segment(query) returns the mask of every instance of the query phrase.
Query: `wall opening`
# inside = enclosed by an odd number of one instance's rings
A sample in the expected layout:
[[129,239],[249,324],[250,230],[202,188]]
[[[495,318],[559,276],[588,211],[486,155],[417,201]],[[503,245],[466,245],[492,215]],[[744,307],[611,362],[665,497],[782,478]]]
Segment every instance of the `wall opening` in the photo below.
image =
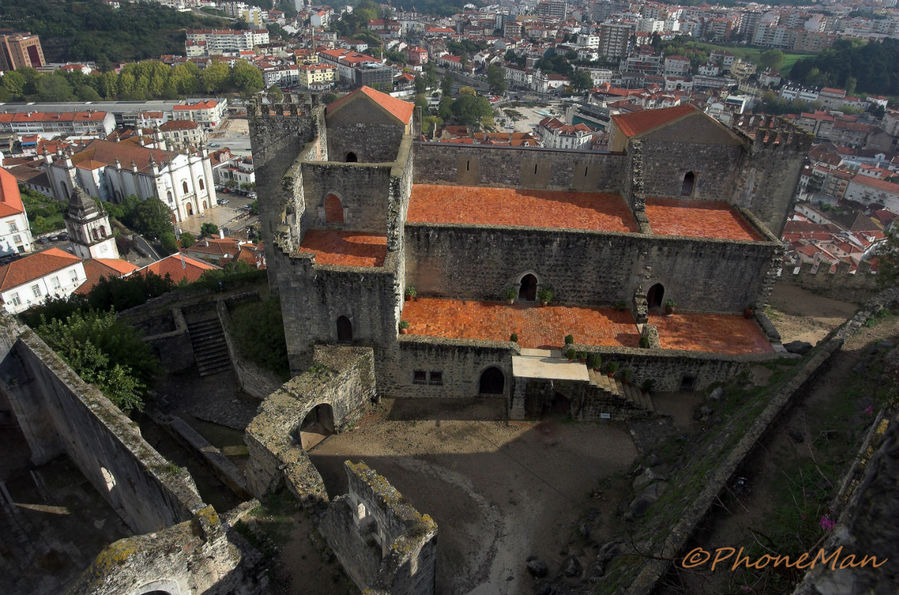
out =
[[329,223],[344,223],[344,213],[342,204],[339,198],[334,194],[328,194],[325,199],[325,220]]
[[330,404],[324,403],[315,407],[307,414],[303,420],[299,430],[301,446],[304,450],[309,450],[326,438],[326,437],[335,433],[334,425],[333,410]]
[[519,299],[530,301],[535,301],[537,296],[537,278],[532,274],[525,274],[520,281]]
[[696,387],[696,376],[684,375],[682,378],[679,391],[695,391]]
[[182,184],[183,191],[185,194],[189,192],[188,187],[188,185],[186,181],[183,181]]
[[352,341],[352,325],[349,319],[345,316],[341,316],[336,319],[337,340],[340,342],[347,342]]
[[489,367],[481,373],[479,384],[479,394],[498,394],[500,395],[504,393],[504,388],[505,380],[503,372],[498,367]]
[[192,203],[187,203],[186,206],[186,211],[188,216],[194,215],[193,214]]
[[64,182],[60,182],[61,189],[63,197],[67,202],[70,198],[69,191],[67,186]]
[[347,152],[345,161],[348,162],[358,162],[358,158],[355,152]]
[[650,287],[646,295],[647,303],[648,309],[661,308],[663,302],[664,288],[659,282]]
[[550,414],[553,416],[567,417],[571,415],[571,402],[569,398],[557,392],[554,395],[550,404]]
[[694,172],[690,171],[685,174],[683,179],[681,193],[682,196],[692,196],[694,188],[695,180],[695,176]]

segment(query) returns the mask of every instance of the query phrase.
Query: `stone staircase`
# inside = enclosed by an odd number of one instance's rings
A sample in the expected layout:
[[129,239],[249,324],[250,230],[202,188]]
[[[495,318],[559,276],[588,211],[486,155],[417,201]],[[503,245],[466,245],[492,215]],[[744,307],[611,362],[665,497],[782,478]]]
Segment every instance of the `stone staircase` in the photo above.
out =
[[213,317],[192,321],[187,323],[196,364],[200,376],[208,376],[222,372],[231,368],[231,361],[221,324],[217,317]]
[[630,384],[625,384],[615,378],[610,378],[605,374],[589,369],[588,372],[590,380],[590,384],[594,389],[613,397],[623,400],[630,408],[643,411],[648,414],[653,413],[655,409],[649,394],[644,394],[642,390],[635,386]]

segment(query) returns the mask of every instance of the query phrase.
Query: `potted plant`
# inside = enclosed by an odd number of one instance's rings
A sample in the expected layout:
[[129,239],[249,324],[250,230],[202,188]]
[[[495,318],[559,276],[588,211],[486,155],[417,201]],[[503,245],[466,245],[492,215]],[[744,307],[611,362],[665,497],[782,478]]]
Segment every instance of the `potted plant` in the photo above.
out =
[[648,338],[646,337],[640,337],[639,342],[639,347],[644,348],[648,348],[650,347],[650,343]]
[[576,359],[577,353],[573,348],[569,348],[565,353],[567,359],[572,360]]
[[592,369],[595,371],[599,371],[601,364],[601,357],[599,354],[591,353],[587,359],[587,367]]
[[515,288],[510,286],[505,289],[503,295],[510,305],[514,304],[515,300],[517,296],[517,292]]
[[619,375],[621,382],[626,385],[630,383],[633,379],[633,371],[630,369],[622,369]]
[[564,337],[564,343],[565,345],[569,345],[573,344],[574,340],[573,335],[569,334]]
[[755,312],[756,309],[755,304],[750,304],[745,308],[744,309],[743,314],[744,318],[749,319],[750,319],[754,316]]
[[612,361],[606,363],[603,369],[608,376],[609,377],[613,377],[617,371],[619,366],[616,362],[610,362]]
[[673,314],[675,310],[676,306],[676,301],[669,299],[665,303],[665,315],[669,316]]
[[544,306],[548,305],[552,300],[554,296],[553,290],[548,287],[541,287],[537,293],[537,297],[541,304]]
[[407,285],[405,294],[407,302],[415,297],[419,293],[415,289],[415,285]]
[[577,354],[577,358],[579,362],[584,363],[586,362],[587,358],[587,353],[583,351],[578,351]]
[[509,341],[512,342],[517,343],[518,341],[518,337],[517,333],[511,333]]
[[410,324],[409,322],[405,320],[401,320],[399,323],[399,330],[400,334],[407,334]]

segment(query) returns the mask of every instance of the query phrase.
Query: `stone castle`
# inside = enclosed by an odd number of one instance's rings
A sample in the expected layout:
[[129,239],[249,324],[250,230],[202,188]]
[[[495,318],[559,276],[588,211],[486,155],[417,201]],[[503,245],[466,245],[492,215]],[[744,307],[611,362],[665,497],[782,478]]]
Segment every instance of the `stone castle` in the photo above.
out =
[[[315,96],[288,97],[283,105],[252,104],[249,115],[270,286],[280,295],[291,368],[296,373],[310,366],[315,345],[346,343],[374,348],[378,394],[385,396],[503,396],[511,418],[538,415],[559,403],[578,419],[621,417],[620,413],[652,407],[632,387],[651,380],[658,390],[701,389],[736,373],[750,362],[774,357],[780,340],[761,312],[777,275],[783,250],[778,240],[811,138],[775,117],[746,116],[729,129],[690,105],[614,116],[610,153],[427,142],[421,138],[413,105],[365,87],[323,107]],[[628,373],[611,378],[558,356],[565,336],[571,334],[574,348]],[[666,305],[676,308],[674,316],[662,316]]]

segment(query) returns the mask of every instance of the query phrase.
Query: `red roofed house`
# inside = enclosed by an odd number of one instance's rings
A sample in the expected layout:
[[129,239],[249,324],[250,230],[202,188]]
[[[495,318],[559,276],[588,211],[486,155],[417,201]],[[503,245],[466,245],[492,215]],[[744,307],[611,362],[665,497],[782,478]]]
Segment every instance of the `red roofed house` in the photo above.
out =
[[200,240],[190,247],[182,250],[185,255],[224,267],[228,263],[238,261],[246,262],[257,268],[265,268],[265,261],[261,248],[249,243],[240,241],[235,238],[207,238]]
[[[332,161],[359,162],[393,162],[396,158],[395,148],[404,134],[411,134],[414,105],[368,87],[364,86],[334,102],[327,106],[326,115],[328,130],[328,153]],[[379,133],[359,135],[356,124],[359,121],[365,121],[371,129],[377,129]]]
[[220,268],[214,265],[183,255],[185,254],[176,253],[137,270],[133,274],[144,274],[147,272],[151,272],[161,277],[168,275],[175,283],[187,282],[185,283],[191,283],[199,280],[203,273],[209,270],[216,270]]
[[20,194],[16,177],[4,169],[0,168],[0,255],[30,252],[33,248],[33,241],[28,220]]
[[86,281],[73,292],[80,295],[86,295],[104,278],[118,278],[129,274],[138,269],[138,267],[122,259],[90,259],[82,261],[84,268],[86,277]]
[[181,149],[191,147],[195,147],[205,142],[206,138],[205,130],[197,123],[191,120],[171,120],[159,126],[159,130],[164,140],[168,142],[169,149]]
[[104,137],[117,128],[113,113],[91,110],[80,112],[38,112],[0,113],[0,133],[26,134],[47,133],[74,135],[93,135]]
[[201,101],[191,104],[173,106],[172,111],[174,120],[192,120],[207,129],[211,129],[217,127],[222,120],[227,106],[227,100],[213,100]]
[[590,149],[592,138],[592,130],[583,123],[568,126],[556,118],[546,116],[538,125],[537,132],[541,137],[544,147],[562,149]]
[[858,202],[864,205],[879,204],[885,209],[894,213],[899,213],[899,184],[869,176],[858,174],[853,177],[848,184],[844,198]]
[[0,297],[6,310],[12,314],[16,314],[43,303],[49,297],[66,297],[72,294],[86,279],[85,269],[80,258],[56,248],[51,248],[44,251],[32,254],[4,265],[0,266]]

